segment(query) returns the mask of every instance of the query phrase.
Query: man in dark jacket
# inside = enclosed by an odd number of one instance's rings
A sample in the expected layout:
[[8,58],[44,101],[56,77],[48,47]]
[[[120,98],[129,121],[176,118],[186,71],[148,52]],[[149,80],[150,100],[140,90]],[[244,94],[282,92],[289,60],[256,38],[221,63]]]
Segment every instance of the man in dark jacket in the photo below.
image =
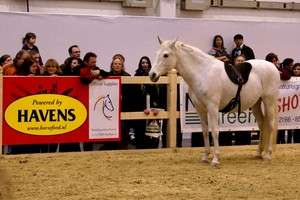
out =
[[[236,45],[236,47],[232,50],[232,54],[231,55],[232,61],[234,61],[235,57],[239,55],[243,55],[246,59],[246,60],[255,59],[255,56],[253,51],[250,47],[245,45],[243,40],[243,36],[240,34],[238,34],[234,36],[234,42]],[[232,64],[234,64],[233,62]]]

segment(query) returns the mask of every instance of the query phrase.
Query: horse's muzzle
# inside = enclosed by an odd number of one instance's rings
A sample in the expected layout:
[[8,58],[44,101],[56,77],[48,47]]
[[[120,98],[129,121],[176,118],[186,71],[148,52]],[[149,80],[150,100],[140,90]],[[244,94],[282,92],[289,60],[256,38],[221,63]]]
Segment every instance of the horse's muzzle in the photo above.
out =
[[150,70],[149,75],[149,76],[152,82],[157,82],[159,78],[159,76],[156,76],[158,75],[154,72],[151,72]]

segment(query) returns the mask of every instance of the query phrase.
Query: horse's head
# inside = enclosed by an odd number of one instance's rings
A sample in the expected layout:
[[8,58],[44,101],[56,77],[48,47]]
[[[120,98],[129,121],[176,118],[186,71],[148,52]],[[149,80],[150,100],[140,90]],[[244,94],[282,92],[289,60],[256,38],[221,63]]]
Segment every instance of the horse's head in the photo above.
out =
[[156,53],[156,58],[155,58],[153,66],[150,71],[149,74],[150,79],[154,82],[156,82],[159,78],[162,75],[174,68],[176,64],[175,47],[175,42],[176,44],[177,40],[176,38],[174,41],[161,41],[159,37],[158,37],[160,45],[160,47]]

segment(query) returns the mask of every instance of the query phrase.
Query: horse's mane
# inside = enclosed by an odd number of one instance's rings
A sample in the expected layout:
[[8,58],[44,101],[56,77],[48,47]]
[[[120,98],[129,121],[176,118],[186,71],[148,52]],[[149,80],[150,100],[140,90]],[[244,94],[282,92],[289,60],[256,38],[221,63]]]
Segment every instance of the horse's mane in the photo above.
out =
[[204,52],[198,48],[184,43],[180,41],[177,41],[175,45],[176,47],[177,48],[178,48],[184,51],[189,52],[195,52],[195,56],[201,58],[199,57],[204,57],[208,59],[216,60],[218,59],[211,59],[214,58],[214,57]]

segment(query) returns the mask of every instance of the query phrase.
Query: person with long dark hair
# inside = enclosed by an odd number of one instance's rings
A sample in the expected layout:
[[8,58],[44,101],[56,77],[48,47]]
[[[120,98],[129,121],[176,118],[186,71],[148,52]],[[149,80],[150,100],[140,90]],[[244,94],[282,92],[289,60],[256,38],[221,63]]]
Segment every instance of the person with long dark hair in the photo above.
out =
[[[147,110],[146,102],[148,96],[149,100],[149,105],[151,109],[156,109],[155,111],[157,114],[159,108],[166,109],[166,85],[152,84],[141,84],[137,85],[134,85],[134,111],[143,111],[147,114],[149,114],[149,110]],[[133,126],[135,133],[136,149],[145,149],[158,148],[159,146],[160,137],[153,137],[160,135],[158,134],[151,136],[147,134],[146,127],[147,120],[134,120]],[[148,72],[149,72],[152,66],[149,57],[144,56],[139,59],[138,67],[135,72],[135,76],[148,76]],[[161,128],[161,123],[158,124],[164,137],[166,133],[166,120],[164,120]],[[160,123],[162,120],[158,120]]]
[[209,54],[213,56],[219,60],[224,62],[229,63],[231,62],[231,57],[229,53],[227,52],[225,47],[224,46],[224,40],[222,36],[220,35],[216,35],[213,40],[213,46],[209,53]]

